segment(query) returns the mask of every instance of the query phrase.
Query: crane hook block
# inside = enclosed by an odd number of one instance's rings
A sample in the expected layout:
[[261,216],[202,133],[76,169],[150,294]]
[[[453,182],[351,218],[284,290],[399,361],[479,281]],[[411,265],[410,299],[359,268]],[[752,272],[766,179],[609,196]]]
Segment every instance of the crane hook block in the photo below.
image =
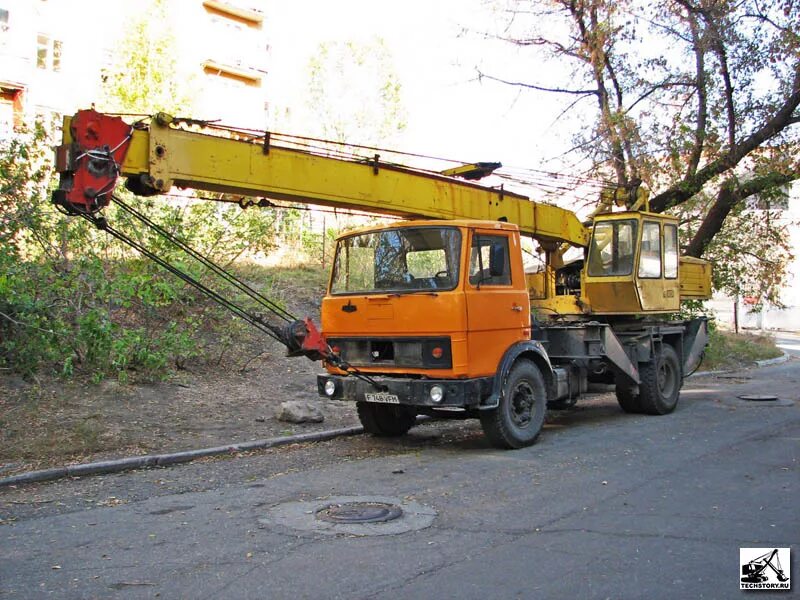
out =
[[314,361],[326,358],[330,352],[322,334],[310,318],[293,321],[286,326],[282,336],[284,344],[287,346],[287,356],[305,356]]
[[52,199],[54,203],[61,206],[70,214],[94,213],[108,205],[119,175],[121,165],[124,160],[131,142],[133,127],[120,118],[102,114],[92,110],[81,110],[72,118],[70,126],[71,143],[62,145],[56,148],[56,167],[60,176],[59,186],[53,193]]

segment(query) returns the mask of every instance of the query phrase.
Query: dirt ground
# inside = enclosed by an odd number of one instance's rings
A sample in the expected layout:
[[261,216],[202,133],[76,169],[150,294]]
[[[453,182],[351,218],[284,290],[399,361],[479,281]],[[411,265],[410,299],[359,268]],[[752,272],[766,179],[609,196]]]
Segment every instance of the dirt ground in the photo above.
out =
[[[358,425],[354,404],[323,400],[317,396],[316,374],[322,371],[320,364],[304,358],[287,358],[277,343],[263,340],[242,354],[239,360],[221,367],[206,364],[177,372],[166,382],[123,384],[114,379],[95,383],[79,379],[66,381],[56,377],[37,377],[30,379],[0,374],[0,477],[40,468],[137,455],[166,453]],[[324,415],[323,423],[290,424],[275,418],[281,403],[287,400],[304,400],[316,405]],[[476,425],[465,422],[448,425],[453,431]],[[315,307],[304,306],[305,314],[312,314]]]
[[[0,477],[33,468],[141,454],[162,453],[341,427],[358,424],[354,406],[348,403],[324,402],[317,395],[316,374],[321,371],[320,365],[305,358],[286,358],[276,346],[249,364],[244,372],[214,371],[207,367],[200,372],[180,371],[168,382],[123,385],[113,379],[96,384],[40,377],[30,381],[17,377],[0,376]],[[325,420],[321,423],[290,424],[276,419],[278,408],[285,400],[305,400],[314,403],[322,410]]]
[[[287,358],[283,346],[257,332],[241,334],[234,346],[222,353],[207,352],[208,356],[221,357],[188,365],[161,382],[142,383],[133,372],[129,384],[110,378],[95,384],[86,376],[67,380],[54,376],[38,375],[27,379],[0,371],[0,477],[41,468],[136,455],[167,453],[349,426],[358,424],[354,406],[349,403],[323,401],[317,394],[316,375],[322,371],[321,364],[302,357]],[[323,269],[287,269],[258,270],[258,279],[271,278],[269,295],[284,301],[294,314],[312,316],[317,322],[326,274]],[[292,424],[275,419],[280,406],[285,400],[303,400],[315,404],[325,416],[322,423]],[[213,348],[215,341],[203,340]]]

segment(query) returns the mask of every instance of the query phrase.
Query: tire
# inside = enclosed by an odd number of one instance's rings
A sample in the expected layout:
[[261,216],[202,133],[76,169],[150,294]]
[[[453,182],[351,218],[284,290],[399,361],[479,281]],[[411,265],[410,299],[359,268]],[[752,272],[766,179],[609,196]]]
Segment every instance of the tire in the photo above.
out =
[[533,445],[543,427],[547,403],[545,385],[541,373],[534,363],[522,359],[513,366],[504,383],[501,397],[497,408],[480,412],[480,420],[485,434],[493,446],[504,449],[515,449]]
[[638,400],[643,413],[653,415],[662,415],[670,413],[676,408],[682,383],[682,374],[679,358],[674,348],[668,344],[663,343],[660,350],[651,362],[639,364],[640,381]]
[[[619,405],[625,413],[639,414],[643,412],[643,410],[638,393],[628,385],[622,384],[617,384],[615,392]],[[640,364],[640,370],[642,368]]]
[[366,432],[379,437],[398,437],[407,433],[416,423],[416,411],[412,408],[405,406],[364,402],[357,402],[357,411],[359,419]]

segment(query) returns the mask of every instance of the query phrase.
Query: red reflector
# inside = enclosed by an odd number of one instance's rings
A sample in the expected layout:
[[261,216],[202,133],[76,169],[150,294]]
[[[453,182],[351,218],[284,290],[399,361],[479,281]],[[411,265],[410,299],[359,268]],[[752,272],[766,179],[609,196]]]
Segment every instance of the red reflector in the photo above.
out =
[[441,359],[444,353],[442,348],[440,347],[434,347],[431,353],[434,359]]

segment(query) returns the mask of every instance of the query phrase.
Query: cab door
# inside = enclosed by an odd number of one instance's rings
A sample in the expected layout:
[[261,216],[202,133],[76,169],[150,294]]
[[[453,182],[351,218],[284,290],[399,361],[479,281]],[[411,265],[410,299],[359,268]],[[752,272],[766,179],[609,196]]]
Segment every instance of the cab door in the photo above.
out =
[[642,311],[678,311],[680,304],[678,268],[677,224],[665,223],[661,220],[644,219],[642,226],[640,248],[636,283]]
[[501,230],[472,230],[468,256],[469,261],[465,289],[467,312],[467,333],[470,376],[482,376],[494,374],[505,351],[514,343],[530,338],[530,306],[521,260],[519,236],[513,231]]

